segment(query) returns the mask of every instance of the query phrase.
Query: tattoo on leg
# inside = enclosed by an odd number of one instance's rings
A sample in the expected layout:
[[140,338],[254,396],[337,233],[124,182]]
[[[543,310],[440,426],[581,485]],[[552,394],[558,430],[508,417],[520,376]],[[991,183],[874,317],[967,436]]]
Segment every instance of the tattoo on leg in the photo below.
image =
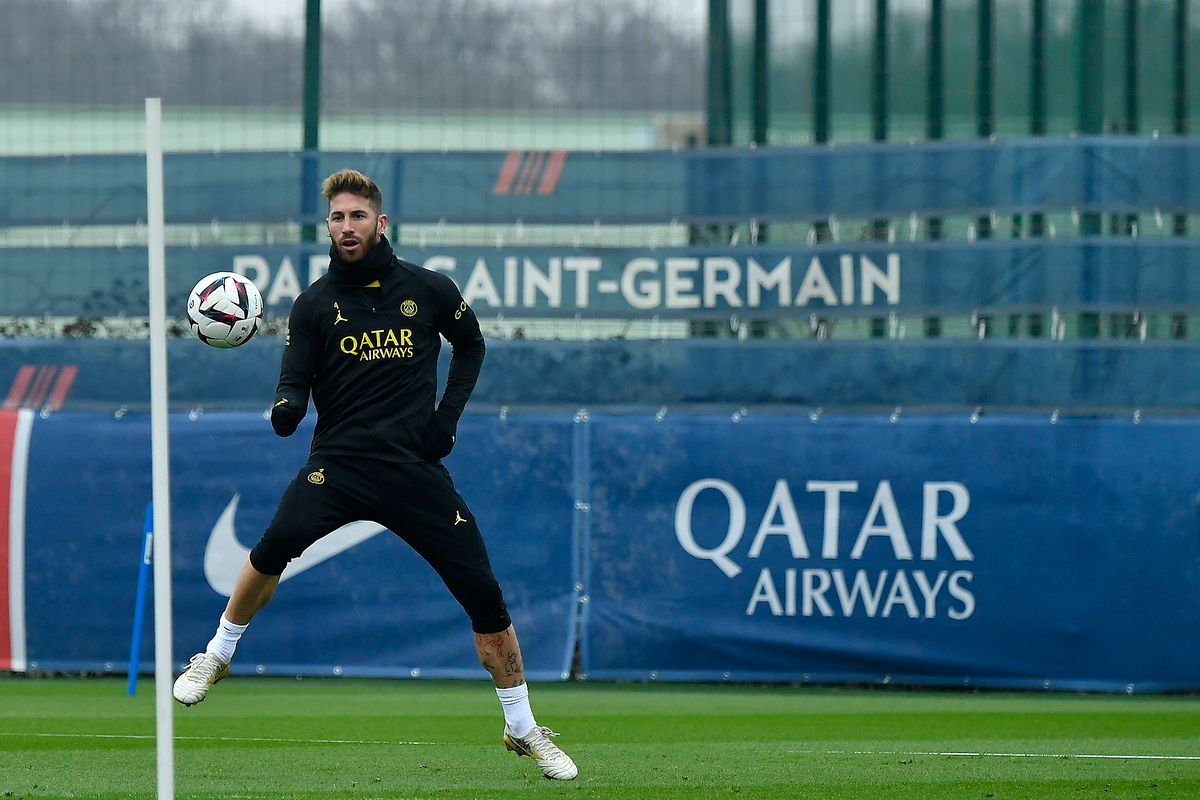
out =
[[498,659],[503,657],[504,636],[498,635],[485,635],[475,634],[476,647],[481,657],[492,657],[493,655]]
[[511,636],[502,633],[494,635],[475,635],[476,644],[480,659],[484,667],[495,676],[502,675],[509,678],[523,676],[523,667],[518,648]]

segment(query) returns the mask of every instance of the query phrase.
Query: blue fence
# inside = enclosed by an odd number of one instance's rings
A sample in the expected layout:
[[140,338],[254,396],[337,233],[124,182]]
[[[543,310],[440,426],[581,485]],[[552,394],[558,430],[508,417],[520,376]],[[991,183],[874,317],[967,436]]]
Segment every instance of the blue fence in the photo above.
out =
[[[577,641],[587,677],[681,680],[853,681],[1120,691],[1200,689],[1200,577],[1198,509],[1200,426],[1195,420],[1105,420],[1025,418],[831,417],[635,414],[466,416],[449,466],[483,528],[522,639],[529,673],[540,680],[565,678]],[[25,643],[31,670],[125,670],[145,504],[151,490],[149,424],[147,417],[64,413],[44,419],[27,414],[29,450],[23,508]],[[395,538],[369,525],[338,534],[321,559],[295,566],[239,648],[236,673],[481,677],[465,617],[428,568]],[[208,640],[239,560],[267,523],[281,491],[304,462],[311,419],[292,440],[276,440],[259,413],[176,415],[170,420],[176,661]]]
[[[756,219],[763,221],[850,217],[1001,213],[1074,210],[1118,213],[1143,211],[1186,212],[1200,211],[1200,142],[1193,138],[1053,138],[796,148],[598,153],[565,152],[291,152],[171,153],[164,159],[167,223],[254,222],[319,222],[324,216],[318,183],[321,177],[344,166],[364,170],[380,183],[389,213],[398,222],[525,223],[695,223]],[[0,193],[23,200],[0,209],[0,226],[128,224],[145,217],[145,167],[141,155],[0,158]]]

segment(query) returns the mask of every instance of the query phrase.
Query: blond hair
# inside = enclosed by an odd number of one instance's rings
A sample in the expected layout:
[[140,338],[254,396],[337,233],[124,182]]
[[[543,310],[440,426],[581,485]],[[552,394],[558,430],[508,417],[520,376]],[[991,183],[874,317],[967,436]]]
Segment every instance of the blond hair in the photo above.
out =
[[382,193],[374,181],[362,173],[351,169],[343,169],[328,176],[324,181],[322,187],[322,194],[329,201],[339,194],[349,193],[366,199],[376,214],[380,214],[382,207]]

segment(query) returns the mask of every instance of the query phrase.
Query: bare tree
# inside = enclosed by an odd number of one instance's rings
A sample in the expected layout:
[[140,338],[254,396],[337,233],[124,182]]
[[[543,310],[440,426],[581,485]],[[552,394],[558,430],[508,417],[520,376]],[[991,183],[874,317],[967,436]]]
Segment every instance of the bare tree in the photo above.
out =
[[[603,6],[565,1],[533,3],[402,0],[353,0],[348,11],[326,19],[322,48],[323,104],[331,110],[380,109],[556,109],[700,108],[704,42],[625,0],[609,0]],[[297,106],[301,103],[304,45],[298,32],[272,32],[240,21],[227,0],[191,4],[142,0],[8,0],[7,17],[22,24],[0,26],[0,102],[98,105],[135,103],[150,95],[168,96],[178,105]]]

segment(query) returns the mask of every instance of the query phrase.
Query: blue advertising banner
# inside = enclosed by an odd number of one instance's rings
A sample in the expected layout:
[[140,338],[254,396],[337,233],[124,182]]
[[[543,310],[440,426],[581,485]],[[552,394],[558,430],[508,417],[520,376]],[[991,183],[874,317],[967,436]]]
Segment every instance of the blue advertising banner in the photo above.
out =
[[[779,220],[1044,211],[1195,212],[1200,201],[1200,144],[1194,138],[1110,136],[829,146],[591,153],[560,151],[461,152],[292,152],[168,153],[164,162],[167,223],[318,223],[324,216],[319,180],[340,168],[355,168],[370,174],[382,188],[387,212],[398,222],[589,224],[704,223],[734,220]],[[0,227],[36,225],[129,225],[145,218],[145,165],[141,154],[0,158],[0,194],[25,198],[0,210]]]
[[[539,681],[567,678],[578,641],[581,674],[594,679],[855,682],[1141,692],[1200,689],[1200,507],[1199,425],[1195,419],[872,417],[659,412],[655,414],[467,415],[448,465],[479,518],[522,641],[528,673]],[[10,498],[7,596],[0,590],[0,609],[10,621],[11,656],[17,670],[126,670],[150,472],[149,424],[145,416],[0,414],[0,449],[13,453]],[[482,678],[465,616],[427,566],[388,533],[365,521],[332,533],[290,566],[275,600],[260,614],[239,647],[236,673]],[[241,561],[273,513],[278,496],[304,462],[311,419],[292,440],[275,440],[261,414],[207,414],[171,418],[175,657],[180,662],[209,639]],[[153,663],[148,639],[141,661]]]
[[[710,248],[439,247],[400,249],[401,257],[450,276],[480,317],[498,316],[528,318],[659,318],[663,319],[768,318],[878,314],[962,313],[1060,309],[1184,309],[1200,303],[1200,240],[1097,238],[1085,239],[873,244],[854,243],[813,246]],[[136,248],[0,248],[0,271],[6,275],[5,291],[0,296],[0,316],[144,316],[148,307],[146,252]],[[167,307],[182,318],[188,292],[201,277],[218,270],[248,275],[261,290],[270,317],[285,318],[295,297],[329,268],[327,246],[243,246],[169,247]]]
[[[142,552],[140,516],[151,497],[151,455],[148,417],[63,413],[35,421],[30,438],[24,506],[24,590],[29,670],[125,671],[128,662],[137,574]],[[413,677],[486,677],[477,660],[469,620],[431,569],[402,542],[373,522],[354,523],[322,540],[288,568],[276,596],[244,636],[232,669],[237,673]],[[479,522],[521,640],[527,673],[540,680],[566,678],[575,645],[577,562],[570,420],[527,416],[504,423],[468,416],[459,428],[460,445],[446,463]],[[305,463],[312,425],[311,416],[292,439],[278,440],[260,413],[208,414],[171,418],[172,542],[175,660],[181,662],[208,642],[245,556],[273,515],[281,492]],[[153,664],[153,637],[147,632],[141,663]]]
[[1200,515],[1198,509],[1200,427],[1192,420],[1163,421],[990,419],[889,418],[724,417],[667,414],[661,419],[593,415],[589,425],[588,583],[581,649],[583,671],[591,678],[626,679],[900,683],[1121,691],[1193,689],[1200,684]]

